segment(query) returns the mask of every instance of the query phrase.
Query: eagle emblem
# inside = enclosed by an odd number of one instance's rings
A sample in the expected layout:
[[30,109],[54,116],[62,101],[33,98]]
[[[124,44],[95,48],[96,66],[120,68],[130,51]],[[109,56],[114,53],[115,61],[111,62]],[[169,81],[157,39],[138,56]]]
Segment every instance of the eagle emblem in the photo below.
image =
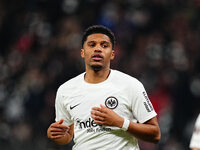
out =
[[107,98],[105,102],[105,105],[107,108],[114,109],[118,106],[118,101],[115,97],[111,96]]

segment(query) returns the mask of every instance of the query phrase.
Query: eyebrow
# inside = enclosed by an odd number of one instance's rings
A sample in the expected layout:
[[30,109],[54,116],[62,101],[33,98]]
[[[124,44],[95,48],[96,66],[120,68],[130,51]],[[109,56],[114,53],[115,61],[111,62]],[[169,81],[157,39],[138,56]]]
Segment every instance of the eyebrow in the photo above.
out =
[[[106,41],[102,41],[99,43],[111,43],[107,41]],[[88,41],[87,43],[89,44],[90,43],[97,42],[95,41]]]
[[111,42],[105,41],[100,42],[103,43],[108,43],[109,44]]
[[96,42],[94,41],[88,41],[87,43],[89,44],[90,43]]

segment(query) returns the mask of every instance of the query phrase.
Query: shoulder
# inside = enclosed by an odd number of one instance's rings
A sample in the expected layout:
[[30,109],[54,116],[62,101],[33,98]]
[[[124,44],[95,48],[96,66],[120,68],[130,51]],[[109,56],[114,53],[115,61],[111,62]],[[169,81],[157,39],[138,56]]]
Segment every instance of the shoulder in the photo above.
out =
[[66,93],[67,90],[69,94],[70,92],[71,91],[77,88],[77,86],[78,88],[83,78],[84,74],[83,72],[82,74],[80,74],[77,76],[67,81],[61,85],[60,86],[57,91],[57,93],[61,94],[62,93]]
[[134,77],[120,71],[116,70],[112,70],[113,72],[113,81],[114,79],[116,83],[117,82],[120,84],[124,84],[138,86],[143,86],[141,82],[137,79]]

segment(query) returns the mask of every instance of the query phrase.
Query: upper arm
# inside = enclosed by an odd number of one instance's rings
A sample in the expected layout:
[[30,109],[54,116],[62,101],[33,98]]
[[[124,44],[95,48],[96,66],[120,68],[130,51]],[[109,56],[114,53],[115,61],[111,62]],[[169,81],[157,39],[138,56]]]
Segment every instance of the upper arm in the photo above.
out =
[[151,127],[152,131],[152,134],[153,132],[156,136],[156,138],[157,136],[159,140],[161,136],[161,133],[159,125],[156,117],[154,117],[148,120],[149,121],[144,122],[144,124],[151,125],[152,129]]
[[158,122],[156,117],[154,117],[148,120],[149,121],[144,122],[144,124],[148,124],[158,126]]
[[59,88],[56,95],[55,105],[55,109],[56,115],[55,121],[58,121],[63,118],[64,119],[64,123],[63,124],[68,126],[72,124],[73,122],[72,118],[71,120],[71,115],[67,109],[66,105],[65,104],[66,100],[67,102],[67,96],[63,96],[65,95],[61,94],[62,92]]
[[132,94],[130,100],[131,98],[131,108],[134,116],[140,124],[146,122],[157,115],[149,98],[148,97],[147,93],[142,83],[138,81],[133,85],[132,86]]

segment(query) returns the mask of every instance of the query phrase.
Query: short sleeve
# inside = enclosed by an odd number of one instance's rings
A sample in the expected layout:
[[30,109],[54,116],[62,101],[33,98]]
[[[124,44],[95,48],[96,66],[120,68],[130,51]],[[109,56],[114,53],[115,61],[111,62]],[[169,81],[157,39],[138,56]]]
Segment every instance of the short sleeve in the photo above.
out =
[[190,148],[200,148],[200,113],[196,121],[192,136],[190,143]]
[[64,123],[63,124],[68,126],[72,124],[73,123],[73,119],[72,121],[71,116],[68,111],[64,104],[64,101],[68,100],[67,99],[67,97],[61,95],[60,91],[58,89],[56,96],[55,106],[56,116],[55,121],[58,121],[63,118],[64,119]]
[[132,110],[133,114],[139,123],[143,123],[156,116],[157,115],[149,98],[148,97],[147,92],[146,92],[144,87],[141,82],[137,81],[138,82],[134,83],[132,93]]

